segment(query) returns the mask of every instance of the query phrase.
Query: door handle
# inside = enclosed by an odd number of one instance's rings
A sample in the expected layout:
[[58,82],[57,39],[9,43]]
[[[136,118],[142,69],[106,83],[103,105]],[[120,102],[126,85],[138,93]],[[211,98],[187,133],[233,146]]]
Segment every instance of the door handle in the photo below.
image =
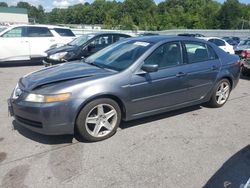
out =
[[180,72],[176,74],[176,77],[183,77],[187,75],[186,73]]

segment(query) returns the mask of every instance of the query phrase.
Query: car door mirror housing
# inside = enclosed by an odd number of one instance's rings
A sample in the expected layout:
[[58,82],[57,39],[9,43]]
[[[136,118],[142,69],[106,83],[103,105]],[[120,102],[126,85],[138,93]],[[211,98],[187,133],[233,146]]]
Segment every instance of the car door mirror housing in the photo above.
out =
[[158,66],[157,64],[144,64],[141,68],[143,71],[151,73],[149,72],[157,72],[159,67]]

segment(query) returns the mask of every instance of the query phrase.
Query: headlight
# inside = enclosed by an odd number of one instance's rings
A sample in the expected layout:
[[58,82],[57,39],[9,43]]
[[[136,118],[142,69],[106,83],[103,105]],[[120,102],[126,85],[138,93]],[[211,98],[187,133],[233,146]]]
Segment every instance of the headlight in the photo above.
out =
[[49,59],[56,60],[60,60],[60,61],[64,59],[64,58],[68,52],[59,52],[61,53],[57,53],[49,56]]
[[44,103],[49,103],[54,102],[65,101],[69,99],[71,95],[71,93],[66,93],[51,95],[46,95],[36,94],[30,93],[30,95],[29,93],[25,99],[25,101],[29,102]]

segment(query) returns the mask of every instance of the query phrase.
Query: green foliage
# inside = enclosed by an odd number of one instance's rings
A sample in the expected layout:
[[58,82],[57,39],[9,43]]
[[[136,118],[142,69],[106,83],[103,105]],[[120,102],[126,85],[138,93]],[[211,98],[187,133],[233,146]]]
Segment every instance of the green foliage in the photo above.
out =
[[8,4],[5,2],[0,2],[0,7],[8,7]]
[[[109,29],[115,29],[148,30],[161,30],[178,28],[199,29],[250,29],[250,5],[241,3],[237,0],[226,0],[222,5],[215,0],[165,0],[157,5],[153,0],[124,0],[123,2],[119,1],[101,0],[95,0],[92,4],[86,3],[82,4],[78,4],[71,6],[66,9],[61,9],[55,8],[50,12],[46,13],[42,6],[35,7],[26,2],[19,2],[16,7],[27,8],[29,17],[33,19],[38,23],[61,24],[100,24]],[[7,3],[0,2],[0,6],[8,6]]]

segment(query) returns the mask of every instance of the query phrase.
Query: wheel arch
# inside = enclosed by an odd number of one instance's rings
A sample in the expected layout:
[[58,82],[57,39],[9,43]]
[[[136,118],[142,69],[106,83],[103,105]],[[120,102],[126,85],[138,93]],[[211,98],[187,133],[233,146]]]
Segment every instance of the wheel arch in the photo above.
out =
[[114,100],[119,106],[121,111],[121,119],[126,119],[126,108],[124,103],[120,98],[115,95],[111,94],[101,94],[103,95],[94,96],[84,101],[80,106],[77,111],[74,121],[74,127],[75,127],[77,119],[79,115],[79,114],[84,107],[90,102],[94,100],[102,98],[106,98]]

